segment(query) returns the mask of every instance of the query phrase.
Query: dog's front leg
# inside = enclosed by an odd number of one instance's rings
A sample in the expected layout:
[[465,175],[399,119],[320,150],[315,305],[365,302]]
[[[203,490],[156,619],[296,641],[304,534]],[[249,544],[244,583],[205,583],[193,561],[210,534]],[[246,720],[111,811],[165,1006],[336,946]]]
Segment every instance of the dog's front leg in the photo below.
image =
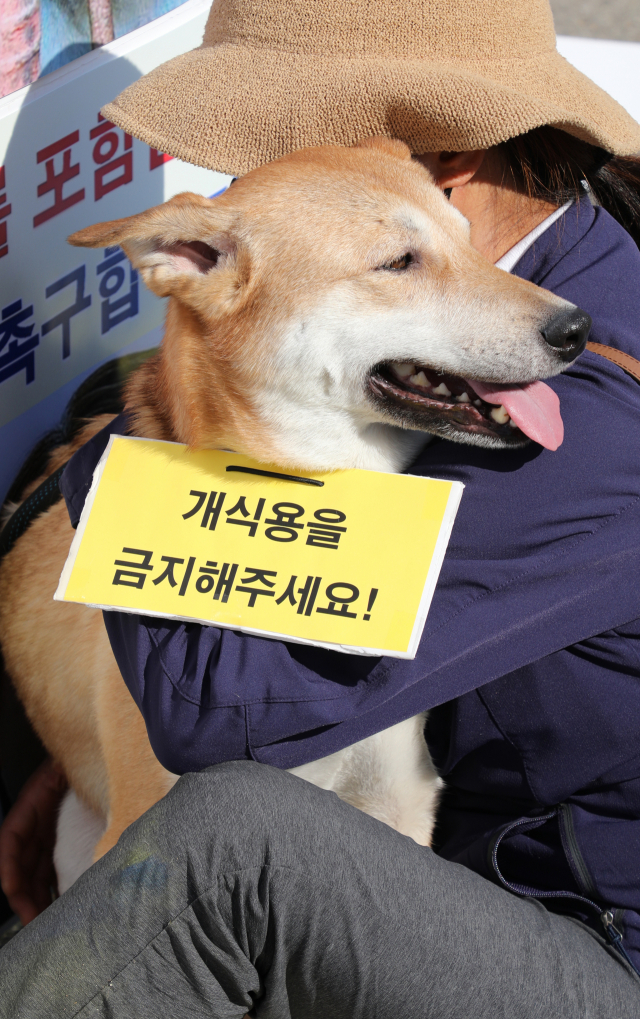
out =
[[100,680],[96,685],[96,711],[101,747],[107,774],[109,811],[106,830],[95,848],[94,862],[113,847],[124,830],[163,797],[176,782],[179,776],[170,773],[158,762],[149,742],[144,720],[122,678],[109,648],[110,660],[101,671]]

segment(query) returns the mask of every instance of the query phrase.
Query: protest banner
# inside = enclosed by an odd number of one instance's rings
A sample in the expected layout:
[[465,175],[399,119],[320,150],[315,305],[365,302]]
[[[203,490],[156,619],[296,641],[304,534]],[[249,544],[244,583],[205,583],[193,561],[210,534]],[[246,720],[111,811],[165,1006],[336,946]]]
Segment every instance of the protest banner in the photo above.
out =
[[31,447],[47,429],[56,425],[69,397],[93,368],[122,353],[153,347],[160,341],[165,302],[146,290],[120,248],[92,251],[67,245],[67,235],[92,223],[124,217],[158,204],[183,190],[211,196],[227,188],[229,177],[166,157],[114,127],[99,114],[100,107],[138,77],[164,61],[200,44],[210,0],[190,0],[148,25],[78,59],[21,90],[0,99],[0,450],[0,502]]
[[349,652],[407,658],[415,656],[462,493],[462,483],[364,470],[345,470],[328,473],[288,472],[281,467],[261,464],[235,453],[211,450],[193,451],[180,444],[113,435],[97,469],[55,598],[103,608],[187,620]]

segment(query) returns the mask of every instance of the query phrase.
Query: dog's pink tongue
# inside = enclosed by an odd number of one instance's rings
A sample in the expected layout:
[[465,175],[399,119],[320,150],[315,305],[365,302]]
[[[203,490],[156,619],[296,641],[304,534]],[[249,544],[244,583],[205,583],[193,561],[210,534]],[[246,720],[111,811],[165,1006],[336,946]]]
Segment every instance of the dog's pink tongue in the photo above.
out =
[[540,381],[521,385],[507,386],[493,385],[475,381],[468,381],[470,385],[480,398],[492,404],[503,405],[514,423],[530,438],[550,450],[556,450],[563,441],[564,429],[557,395],[549,386]]

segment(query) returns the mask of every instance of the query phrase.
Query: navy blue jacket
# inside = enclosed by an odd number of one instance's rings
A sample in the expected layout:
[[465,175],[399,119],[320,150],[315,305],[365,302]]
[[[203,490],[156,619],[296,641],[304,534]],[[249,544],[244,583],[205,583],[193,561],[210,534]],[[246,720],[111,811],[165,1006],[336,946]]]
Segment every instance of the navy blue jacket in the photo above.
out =
[[[610,909],[629,956],[640,966],[640,384],[619,368],[588,351],[550,384],[559,395],[566,439],[556,453],[533,444],[513,452],[491,451],[438,440],[427,446],[410,473],[461,480],[466,487],[416,660],[364,658],[197,625],[106,611],[105,624],[122,674],[144,717],[153,749],[167,769],[180,773],[222,761],[249,758],[285,769],[322,757],[427,708],[433,708],[427,738],[448,787],[437,831],[437,851],[520,893],[544,895],[548,907],[579,917],[603,933],[599,915]],[[640,358],[640,253],[627,233],[605,212],[582,201],[553,225],[520,260],[514,272],[578,304],[593,317],[591,338]],[[61,481],[73,523],[77,522],[94,468],[111,432],[127,432],[123,415],[74,456]],[[397,548],[410,550],[410,536],[399,530]]]

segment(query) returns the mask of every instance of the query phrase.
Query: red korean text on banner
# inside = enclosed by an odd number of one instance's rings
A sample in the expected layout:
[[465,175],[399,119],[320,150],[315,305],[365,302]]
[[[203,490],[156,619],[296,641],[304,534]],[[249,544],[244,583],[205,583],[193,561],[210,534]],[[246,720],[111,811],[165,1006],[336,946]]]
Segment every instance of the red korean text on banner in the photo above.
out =
[[163,165],[167,162],[175,158],[154,148],[150,148],[149,171],[153,170]]
[[8,254],[9,250],[6,218],[11,214],[12,206],[7,201],[5,175],[5,168],[3,165],[0,169],[0,258]]
[[[50,192],[54,192],[54,202],[48,208],[34,216],[32,225],[36,228],[84,199],[85,193],[84,188],[64,197],[63,192],[64,185],[80,174],[80,163],[71,164],[72,146],[79,142],[79,131],[76,130],[58,141],[53,143],[37,152],[37,163],[45,163],[46,180],[38,185],[37,192],[39,198]],[[62,155],[62,169],[56,173],[55,162],[55,157]]]
[[98,125],[90,131],[90,139],[95,141],[92,154],[94,162],[99,165],[94,174],[94,200],[97,201],[112,191],[133,181],[133,140],[130,134],[124,133],[124,145],[122,154],[118,155],[121,139],[114,124],[104,119],[103,114],[98,114]]

